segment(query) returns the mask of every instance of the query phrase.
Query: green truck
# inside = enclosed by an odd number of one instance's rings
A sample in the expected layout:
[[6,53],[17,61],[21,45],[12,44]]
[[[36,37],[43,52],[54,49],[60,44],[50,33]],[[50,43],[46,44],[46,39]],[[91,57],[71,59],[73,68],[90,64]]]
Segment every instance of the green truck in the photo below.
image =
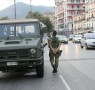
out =
[[43,42],[42,38],[43,40],[43,34],[42,36],[43,30],[40,24],[40,22],[36,19],[15,19],[13,20],[4,20],[0,21],[0,71],[5,72],[20,72],[24,71],[24,72],[30,69],[35,69],[37,77],[43,77],[44,75],[44,59]]

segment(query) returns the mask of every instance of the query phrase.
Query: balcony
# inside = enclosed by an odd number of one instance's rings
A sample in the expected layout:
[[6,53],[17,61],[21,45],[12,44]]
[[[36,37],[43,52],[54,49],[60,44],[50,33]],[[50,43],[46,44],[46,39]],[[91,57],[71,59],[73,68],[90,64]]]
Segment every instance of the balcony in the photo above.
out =
[[61,18],[57,18],[57,20],[60,20],[65,18],[63,17],[59,17]]
[[68,2],[65,4],[85,4],[85,2]]
[[86,10],[83,8],[69,8],[71,7],[67,8],[67,10]]
[[85,30],[93,30],[93,27],[87,27],[85,28],[83,29]]
[[76,14],[69,14],[71,13],[67,14],[67,16],[74,16]]
[[64,22],[59,22],[57,25],[59,26],[60,25],[64,25]]
[[68,22],[73,22],[73,20],[72,19],[68,19]]

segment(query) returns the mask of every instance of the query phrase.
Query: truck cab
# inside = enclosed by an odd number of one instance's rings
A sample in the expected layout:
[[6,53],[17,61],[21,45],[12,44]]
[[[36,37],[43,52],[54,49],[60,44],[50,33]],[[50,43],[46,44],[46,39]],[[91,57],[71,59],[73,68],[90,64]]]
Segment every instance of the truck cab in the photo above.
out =
[[4,20],[0,21],[0,71],[5,72],[17,72],[26,71],[30,69],[34,69],[35,67],[36,71],[37,77],[43,77],[44,75],[44,65],[43,44],[42,39],[43,37],[41,29],[42,30],[40,23],[37,19],[17,19],[15,20]]

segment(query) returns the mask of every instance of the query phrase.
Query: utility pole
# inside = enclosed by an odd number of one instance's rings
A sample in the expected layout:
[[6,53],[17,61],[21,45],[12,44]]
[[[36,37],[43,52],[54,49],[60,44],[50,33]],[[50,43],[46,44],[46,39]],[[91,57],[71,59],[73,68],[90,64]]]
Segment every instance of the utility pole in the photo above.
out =
[[32,13],[32,8],[31,1],[33,0],[30,0],[30,10]]
[[16,1],[14,0],[14,10],[15,20],[16,18]]

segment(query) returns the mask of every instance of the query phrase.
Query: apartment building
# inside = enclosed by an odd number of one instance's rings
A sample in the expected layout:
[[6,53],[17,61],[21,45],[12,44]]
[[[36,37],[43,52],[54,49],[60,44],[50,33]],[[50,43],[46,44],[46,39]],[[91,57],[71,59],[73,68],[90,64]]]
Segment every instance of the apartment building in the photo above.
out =
[[64,28],[67,34],[67,36],[73,33],[73,16],[75,15],[84,13],[85,9],[84,7],[85,1],[86,0],[64,0]]
[[86,0],[85,3],[85,14],[86,18],[85,29],[84,27],[85,32],[87,32],[95,30],[95,0]]
[[85,14],[83,13],[84,14],[80,14],[73,16],[73,33],[76,34],[81,34],[85,32],[84,30],[85,26]]
[[64,11],[63,4],[63,0],[55,0],[55,30],[59,32],[62,31],[63,31],[64,27]]

